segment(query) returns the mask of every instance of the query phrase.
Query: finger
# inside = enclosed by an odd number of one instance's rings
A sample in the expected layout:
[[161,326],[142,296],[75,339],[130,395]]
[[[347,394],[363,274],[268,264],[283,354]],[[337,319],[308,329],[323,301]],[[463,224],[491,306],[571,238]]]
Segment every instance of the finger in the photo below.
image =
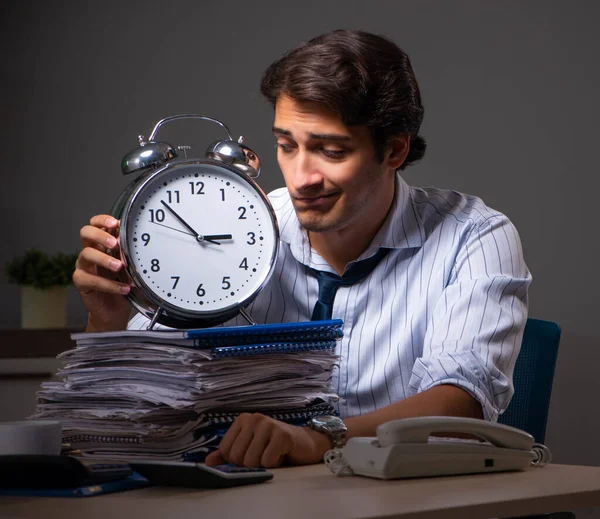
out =
[[229,457],[230,450],[236,439],[241,430],[241,426],[244,419],[240,420],[243,416],[243,414],[239,416],[229,428],[224,436],[220,442],[218,449],[221,454],[226,461]]
[[121,270],[124,264],[119,260],[103,252],[91,247],[85,247],[80,253],[76,262],[76,268],[83,270],[89,273],[95,274],[98,266],[112,272],[117,272]]
[[240,431],[230,449],[228,455],[226,458],[228,461],[237,465],[243,465],[247,450],[254,438],[255,431],[252,423],[247,423]]
[[273,431],[272,425],[268,423],[264,423],[264,425],[260,426],[254,433],[252,440],[246,450],[242,464],[247,467],[256,468],[261,466],[261,460],[264,452],[271,439]]
[[73,275],[73,283],[77,290],[82,294],[87,294],[93,291],[124,295],[129,293],[131,289],[129,285],[104,278],[94,274],[89,273],[82,269],[76,269]]
[[205,460],[206,465],[210,466],[214,466],[219,465],[226,463],[219,450],[216,450],[207,455],[207,456]]
[[103,214],[93,216],[90,220],[90,225],[98,228],[115,229],[120,225],[120,221],[116,219],[110,215]]
[[80,238],[83,248],[90,246],[100,249],[109,249],[112,251],[118,251],[118,240],[107,231],[91,225],[86,225],[80,229]]
[[281,430],[277,430],[275,434],[273,434],[261,457],[260,466],[267,468],[273,468],[281,465],[285,458],[285,456],[291,452],[293,447],[293,442],[290,435]]

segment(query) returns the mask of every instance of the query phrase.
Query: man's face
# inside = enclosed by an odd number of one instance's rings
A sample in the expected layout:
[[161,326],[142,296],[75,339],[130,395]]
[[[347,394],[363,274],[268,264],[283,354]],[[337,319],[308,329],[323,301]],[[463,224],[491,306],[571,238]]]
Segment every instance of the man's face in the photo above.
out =
[[359,126],[347,127],[339,116],[320,104],[296,101],[286,96],[280,96],[277,101],[275,109],[274,133],[277,139],[277,158],[295,209],[302,227],[311,232],[344,231],[352,225],[369,225],[385,216],[393,199],[394,187],[394,171],[384,162],[378,162],[368,127]]

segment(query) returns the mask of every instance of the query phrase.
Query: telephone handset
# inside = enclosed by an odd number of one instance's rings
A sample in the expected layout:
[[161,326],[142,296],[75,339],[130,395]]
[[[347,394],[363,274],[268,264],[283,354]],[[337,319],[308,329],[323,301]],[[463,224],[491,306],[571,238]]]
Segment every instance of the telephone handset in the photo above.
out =
[[[524,469],[533,465],[544,465],[549,461],[550,453],[546,447],[536,443],[531,435],[524,431],[508,426],[477,419],[454,417],[418,417],[392,421],[381,425],[377,429],[377,437],[351,437],[341,452],[330,451],[325,460],[334,473],[342,472],[343,468],[350,469],[355,474],[387,479],[503,471]],[[467,440],[454,437],[431,436],[446,433],[464,433],[484,440]]]
[[535,439],[527,432],[505,425],[478,419],[441,416],[443,417],[422,417],[392,421],[380,425],[377,430],[377,436],[380,446],[385,447],[400,443],[427,443],[430,435],[440,433],[464,433],[472,435],[487,441],[498,447],[526,450],[531,450]]

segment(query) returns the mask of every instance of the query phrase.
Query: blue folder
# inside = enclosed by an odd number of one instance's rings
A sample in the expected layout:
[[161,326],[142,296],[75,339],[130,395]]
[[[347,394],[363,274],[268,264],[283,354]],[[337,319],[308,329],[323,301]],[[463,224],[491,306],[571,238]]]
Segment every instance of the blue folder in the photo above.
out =
[[55,497],[86,497],[142,488],[152,485],[147,479],[136,473],[128,477],[128,478],[91,485],[72,488],[46,489],[0,489],[0,496],[32,496]]

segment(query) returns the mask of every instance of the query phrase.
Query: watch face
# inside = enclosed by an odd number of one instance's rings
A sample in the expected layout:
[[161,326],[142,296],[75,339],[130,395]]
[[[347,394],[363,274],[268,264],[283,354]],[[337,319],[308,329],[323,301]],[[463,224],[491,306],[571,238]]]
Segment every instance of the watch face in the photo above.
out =
[[269,279],[275,260],[278,244],[278,233],[275,217],[269,203],[257,186],[232,168],[209,161],[196,160],[170,164],[148,177],[134,193],[122,216],[121,229],[121,241],[127,268],[135,283],[150,301],[185,321],[212,317],[237,311],[251,300]]
[[325,416],[320,416],[312,418],[314,423],[319,426],[331,428],[335,428],[343,426],[343,421],[339,417],[328,415],[323,415]]

